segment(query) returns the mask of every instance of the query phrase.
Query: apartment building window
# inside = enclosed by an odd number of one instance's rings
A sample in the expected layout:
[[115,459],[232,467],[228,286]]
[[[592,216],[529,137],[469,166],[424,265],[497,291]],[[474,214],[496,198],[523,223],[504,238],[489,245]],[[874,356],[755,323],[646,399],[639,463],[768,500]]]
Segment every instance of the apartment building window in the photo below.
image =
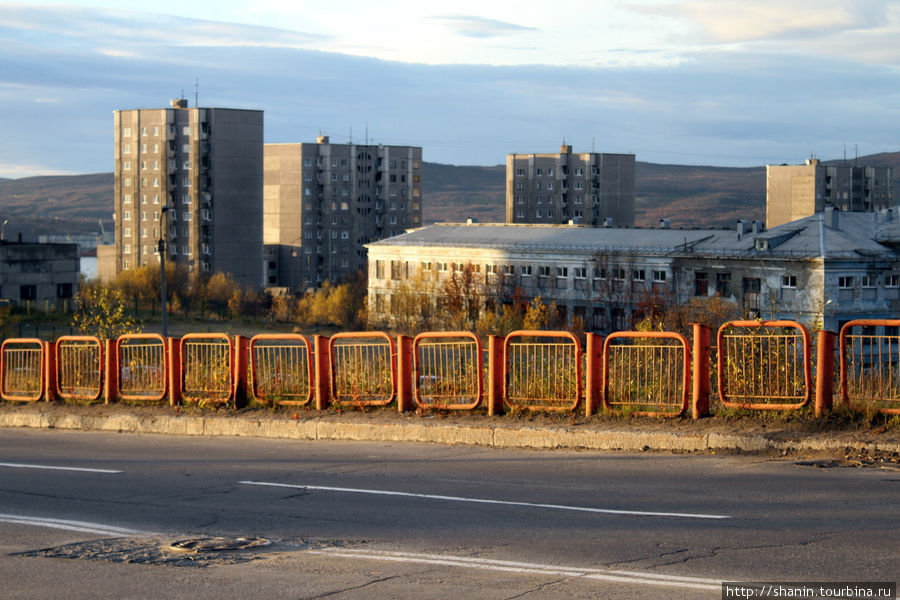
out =
[[129,227],[125,227],[127,228],[123,228],[123,237],[131,237],[132,235],[132,229]]
[[646,280],[645,273],[645,269],[634,269],[633,272],[633,280],[636,282],[643,282]]
[[130,127],[127,127],[123,128],[123,137],[131,137],[131,129]]
[[25,301],[35,301],[37,298],[36,289],[36,285],[20,285],[20,300]]
[[716,295],[722,297],[729,297],[731,294],[730,286],[731,282],[731,273],[716,273]]
[[573,275],[575,279],[586,279],[587,275],[587,267],[573,267]]
[[796,275],[782,275],[781,280],[781,284],[782,288],[795,289],[797,286],[797,282]]
[[885,287],[890,288],[895,288],[900,287],[900,275],[894,274],[885,275]]
[[613,279],[620,281],[624,281],[626,278],[626,270],[623,268],[613,268]]
[[516,175],[519,176],[524,176],[525,174],[525,173],[524,169],[520,169],[522,168],[516,170]]
[[125,178],[123,181],[124,186],[126,187],[130,187],[132,186],[132,182],[131,178]]
[[516,190],[524,190],[525,188],[525,184],[521,182],[517,183],[516,184]]
[[603,280],[607,279],[607,269],[600,267],[594,267],[593,272],[593,277],[596,279]]
[[401,261],[397,261],[391,260],[391,280],[400,280],[402,271],[402,265]]
[[506,276],[513,276],[515,273],[515,267],[516,266],[507,264],[503,266],[503,274]]
[[708,274],[705,272],[695,272],[695,287],[694,296],[708,296]]
[[125,161],[123,164],[123,169],[126,170],[131,170],[131,162],[129,161]]
[[666,271],[658,270],[654,270],[652,274],[654,283],[665,283],[667,279],[667,275]]
[[556,270],[556,276],[561,278],[565,278],[568,277],[568,268],[566,267],[557,267]]
[[130,254],[132,251],[132,246],[129,244],[125,244],[123,248],[123,252],[127,254]]
[[551,272],[549,266],[543,266],[543,265],[538,267],[538,273],[539,277],[549,277]]
[[554,185],[553,181],[549,181],[547,184],[547,188],[548,190],[552,190],[554,189]]
[[862,275],[861,282],[861,288],[873,288],[877,287],[877,276],[873,274]]
[[532,270],[532,265],[522,265],[520,268],[522,277],[523,276],[531,276],[533,271]]
[[64,283],[60,284],[57,284],[57,298],[69,298],[73,297],[73,287],[71,283]]
[[524,209],[517,209],[516,212],[516,218],[522,219],[525,217],[525,213]]
[[131,154],[132,150],[131,149],[131,145],[129,144],[124,144],[123,147],[123,154]]
[[838,280],[838,285],[839,289],[852,289],[854,286],[854,277],[850,276],[840,276]]
[[124,211],[123,215],[123,219],[126,220],[130,220],[131,218],[131,212],[129,211]]
[[130,194],[123,194],[123,203],[126,204],[131,204],[132,202],[132,195]]
[[542,214],[540,210],[536,210],[535,215],[535,217],[539,219],[542,218]]
[[498,265],[494,264],[486,264],[485,267],[485,273],[494,275],[498,274]]
[[578,176],[583,176],[584,172],[583,168],[576,168],[575,171],[575,175]]
[[542,174],[542,169],[538,168],[537,170],[536,168],[536,174],[537,176],[541,176]]

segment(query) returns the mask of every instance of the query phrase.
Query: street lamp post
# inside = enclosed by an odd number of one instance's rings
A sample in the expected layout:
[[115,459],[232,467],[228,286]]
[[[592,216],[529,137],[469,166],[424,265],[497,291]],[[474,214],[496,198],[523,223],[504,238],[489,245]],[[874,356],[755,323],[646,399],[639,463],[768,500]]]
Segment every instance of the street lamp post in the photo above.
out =
[[162,213],[161,222],[160,237],[158,241],[158,250],[160,257],[161,295],[161,323],[162,335],[164,339],[168,337],[167,308],[166,273],[165,274],[166,252],[166,213],[169,209],[168,205],[163,205],[161,209]]

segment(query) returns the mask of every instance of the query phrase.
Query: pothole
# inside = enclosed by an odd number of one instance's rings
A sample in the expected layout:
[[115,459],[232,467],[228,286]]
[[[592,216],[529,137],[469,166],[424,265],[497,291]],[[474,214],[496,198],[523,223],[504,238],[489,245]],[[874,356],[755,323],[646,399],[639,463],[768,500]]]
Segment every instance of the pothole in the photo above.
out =
[[183,553],[194,553],[228,551],[246,550],[270,545],[271,541],[264,538],[256,538],[238,537],[234,538],[222,537],[205,537],[203,538],[195,538],[177,541],[170,544],[167,549],[174,552]]
[[314,540],[296,539],[274,540],[256,537],[198,537],[174,541],[170,538],[156,537],[141,537],[94,540],[67,544],[49,548],[16,553],[15,556],[78,559],[137,564],[162,565],[181,567],[206,567],[244,563],[268,558],[288,552],[295,552],[309,549],[343,547],[365,543],[365,540]]

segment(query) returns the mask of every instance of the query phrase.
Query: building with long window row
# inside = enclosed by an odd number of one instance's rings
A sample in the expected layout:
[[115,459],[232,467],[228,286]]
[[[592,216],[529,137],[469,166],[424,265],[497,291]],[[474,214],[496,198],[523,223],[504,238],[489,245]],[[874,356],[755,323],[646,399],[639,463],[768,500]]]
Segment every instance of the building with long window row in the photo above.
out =
[[580,317],[588,330],[604,333],[631,328],[647,306],[672,306],[688,302],[691,298],[719,296],[735,304],[746,317],[800,320],[834,330],[852,318],[892,318],[900,309],[900,218],[890,210],[873,213],[841,213],[831,210],[765,231],[761,224],[739,221],[734,229],[671,229],[663,221],[658,228],[598,228],[573,225],[437,224],[369,244],[368,305],[373,317],[391,321],[392,295],[408,281],[437,296],[441,281],[460,271],[474,273],[481,293],[494,295],[502,302],[539,297],[546,303],[554,302],[565,318]]

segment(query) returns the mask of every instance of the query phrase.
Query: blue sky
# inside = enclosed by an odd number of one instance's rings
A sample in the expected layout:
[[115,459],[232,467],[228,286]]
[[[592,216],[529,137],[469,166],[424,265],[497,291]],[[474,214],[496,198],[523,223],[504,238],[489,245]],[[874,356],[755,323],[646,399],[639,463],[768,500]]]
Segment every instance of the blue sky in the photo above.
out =
[[422,145],[426,161],[456,164],[501,164],[509,152],[555,152],[564,139],[578,151],[634,152],[638,160],[661,163],[742,166],[801,162],[812,154],[826,158],[900,150],[900,0],[683,0],[458,1],[451,3],[417,2],[205,1],[153,5],[126,0],[58,0],[52,4],[0,1],[0,177],[112,171],[112,110],[162,107],[183,93],[192,106],[197,92],[201,106],[264,109],[266,142],[312,141],[321,131],[337,142],[370,140],[381,143]]

